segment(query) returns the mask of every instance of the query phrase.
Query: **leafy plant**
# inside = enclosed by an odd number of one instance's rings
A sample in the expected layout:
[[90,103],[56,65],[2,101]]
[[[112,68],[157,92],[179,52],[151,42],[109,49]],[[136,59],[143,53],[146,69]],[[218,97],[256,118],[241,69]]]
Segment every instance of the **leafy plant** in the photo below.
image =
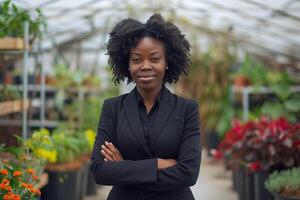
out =
[[219,146],[221,153],[232,162],[246,165],[254,171],[261,170],[267,171],[271,169],[278,169],[287,168],[300,165],[300,124],[292,124],[283,118],[272,120],[261,116],[260,120],[245,122],[247,123],[242,123],[235,121],[232,128],[226,133],[225,137]]
[[36,131],[32,134],[32,137],[25,141],[25,143],[37,157],[45,159],[49,163],[65,163],[74,161],[79,159],[80,156],[89,153],[90,149],[90,145],[88,139],[87,134],[82,131],[76,131],[68,129],[63,129],[61,128],[56,130],[51,134],[47,129],[43,129]]
[[28,11],[18,7],[9,0],[4,0],[0,5],[0,37],[8,37],[6,36],[15,37],[23,37],[24,35],[24,23],[26,20],[29,24],[30,36],[30,43],[32,43],[36,37],[40,37],[42,33],[42,27],[46,27],[46,21],[40,9],[36,9],[35,11],[36,17],[34,18],[31,17],[31,13]]
[[34,155],[45,160],[50,163],[56,163],[57,161],[58,154],[56,148],[55,150],[55,145],[53,141],[49,131],[46,129],[39,129],[41,130],[34,131],[31,137],[31,138],[28,139],[24,141],[24,144],[30,148]]
[[268,190],[273,193],[277,193],[284,196],[291,197],[300,197],[300,167],[296,168],[294,168],[280,172],[276,171],[270,175],[270,177],[266,180],[265,185]]
[[[283,94],[282,94],[272,101],[265,102],[260,109],[261,109],[261,114],[269,116],[273,118],[277,118],[281,116],[285,117],[286,118],[290,121],[292,122],[296,122],[297,121],[297,117],[299,117],[300,111],[300,95],[298,94],[292,94],[290,92],[288,96],[283,96]],[[289,91],[289,88],[285,90]]]
[[234,72],[231,76],[234,78],[240,76],[246,77],[249,80],[251,85],[255,86],[259,86],[266,85],[267,81],[267,75],[268,71],[267,68],[260,63],[256,62],[248,55],[246,55],[242,63],[236,72]]
[[208,50],[204,52],[198,52],[196,48],[192,56],[192,67],[189,76],[185,78],[180,82],[183,88],[183,91],[187,94],[182,94],[198,100],[200,104],[200,112],[202,128],[205,132],[214,132],[218,129],[224,131],[224,126],[228,119],[223,118],[223,113],[230,109],[229,107],[224,107],[228,99],[229,83],[228,74],[229,76],[229,70],[235,61],[235,54],[230,52],[226,38],[222,38],[221,40],[215,40],[216,42],[210,46]]

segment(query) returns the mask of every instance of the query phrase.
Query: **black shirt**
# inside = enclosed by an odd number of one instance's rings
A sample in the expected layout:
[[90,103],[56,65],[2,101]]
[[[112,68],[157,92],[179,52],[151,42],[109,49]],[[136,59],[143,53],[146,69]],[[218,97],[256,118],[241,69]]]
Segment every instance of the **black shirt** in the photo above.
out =
[[138,102],[139,112],[142,125],[144,134],[144,135],[149,143],[148,138],[148,137],[151,132],[156,117],[160,102],[161,102],[163,90],[164,90],[164,86],[163,85],[156,99],[154,104],[151,109],[149,113],[147,115],[147,110],[143,100],[136,87],[135,89]]

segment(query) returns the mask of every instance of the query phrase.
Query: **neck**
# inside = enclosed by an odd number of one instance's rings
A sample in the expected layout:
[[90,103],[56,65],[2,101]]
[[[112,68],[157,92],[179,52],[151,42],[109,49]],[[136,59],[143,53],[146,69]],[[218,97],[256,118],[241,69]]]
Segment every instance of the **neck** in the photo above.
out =
[[155,101],[162,87],[161,85],[160,87],[150,90],[148,90],[142,89],[137,86],[137,89],[139,93],[143,99],[145,104],[152,105]]

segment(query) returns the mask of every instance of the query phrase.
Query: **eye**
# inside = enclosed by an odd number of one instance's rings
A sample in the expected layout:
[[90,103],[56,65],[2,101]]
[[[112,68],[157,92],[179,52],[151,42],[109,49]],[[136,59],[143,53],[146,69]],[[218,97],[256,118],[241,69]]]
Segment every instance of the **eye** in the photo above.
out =
[[153,57],[152,60],[154,62],[158,62],[160,59],[160,57]]
[[135,63],[139,63],[140,62],[140,58],[132,58],[132,62]]

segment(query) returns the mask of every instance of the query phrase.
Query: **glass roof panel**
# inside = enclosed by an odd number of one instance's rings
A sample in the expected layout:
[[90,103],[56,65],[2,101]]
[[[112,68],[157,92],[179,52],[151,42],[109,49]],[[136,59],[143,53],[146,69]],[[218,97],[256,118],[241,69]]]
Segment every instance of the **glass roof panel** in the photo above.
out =
[[[131,17],[144,21],[154,12],[159,12],[166,16],[178,16],[173,18],[191,27],[189,31],[193,32],[197,31],[200,35],[202,31],[211,30],[216,32],[232,30],[236,38],[243,38],[251,45],[258,43],[256,46],[262,46],[264,50],[286,49],[290,48],[299,49],[300,43],[300,1],[296,0],[225,0],[221,1],[217,0],[159,0],[155,1],[149,0],[126,0],[122,1],[116,0],[18,0],[11,0],[26,9],[41,8],[48,21],[48,32],[45,36],[44,46],[51,48],[51,41],[55,41],[52,47],[60,43],[74,38],[80,37],[84,34],[95,31],[98,34],[106,34],[102,38],[107,38],[107,34],[115,23],[124,18]],[[100,42],[92,42],[88,44],[89,48],[94,43]]]

